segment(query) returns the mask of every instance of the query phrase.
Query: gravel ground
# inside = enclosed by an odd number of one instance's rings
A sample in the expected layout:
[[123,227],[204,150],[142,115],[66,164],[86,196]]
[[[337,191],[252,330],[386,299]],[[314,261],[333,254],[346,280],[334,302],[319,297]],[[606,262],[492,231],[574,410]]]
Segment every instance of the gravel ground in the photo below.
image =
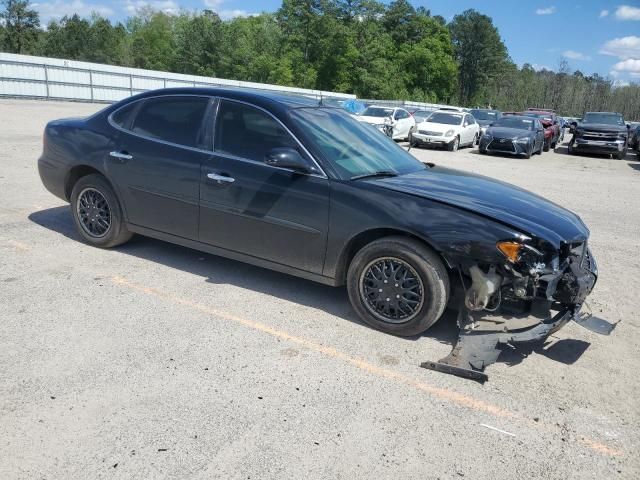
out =
[[446,356],[456,335],[453,315],[449,313],[428,334],[413,340],[392,337],[362,326],[351,309],[344,291],[141,237],[115,250],[97,250],[78,241],[67,206],[42,188],[36,169],[44,123],[55,118],[89,114],[101,106],[76,103],[25,101],[0,99],[0,475],[1,479],[28,478],[239,478],[367,478],[385,479],[640,478],[639,315],[640,162],[630,155],[624,162],[598,157],[569,157],[565,146],[529,160],[479,156],[474,148],[450,152],[412,149],[419,159],[495,177],[525,187],[577,212],[592,229],[591,245],[600,267],[600,279],[591,299],[594,312],[612,322],[622,321],[610,337],[601,337],[571,323],[539,348],[508,352],[488,370],[490,381],[483,385],[419,368],[419,362]]

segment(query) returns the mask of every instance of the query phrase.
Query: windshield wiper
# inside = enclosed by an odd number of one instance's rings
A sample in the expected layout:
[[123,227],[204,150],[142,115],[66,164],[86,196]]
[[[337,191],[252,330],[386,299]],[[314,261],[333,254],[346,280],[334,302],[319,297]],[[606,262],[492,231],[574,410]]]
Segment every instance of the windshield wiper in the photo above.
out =
[[377,171],[359,175],[354,176],[349,179],[351,180],[355,180],[367,178],[378,177],[393,177],[398,176],[398,173],[394,171],[390,170],[379,170],[381,171]]

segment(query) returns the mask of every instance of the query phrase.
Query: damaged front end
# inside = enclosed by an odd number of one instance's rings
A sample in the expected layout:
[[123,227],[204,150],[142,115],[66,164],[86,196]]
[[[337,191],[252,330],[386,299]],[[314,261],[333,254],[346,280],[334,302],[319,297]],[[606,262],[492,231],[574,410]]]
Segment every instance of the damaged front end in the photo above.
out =
[[504,257],[504,263],[476,263],[458,266],[460,287],[456,302],[459,306],[458,323],[460,331],[458,341],[449,355],[437,362],[423,362],[422,367],[484,382],[489,378],[483,371],[486,366],[496,362],[503,346],[543,340],[572,320],[597,333],[608,335],[616,326],[585,312],[586,297],[591,293],[597,280],[597,266],[586,240],[569,243],[563,242],[558,250],[543,242],[534,243],[529,238],[499,242],[495,245]]

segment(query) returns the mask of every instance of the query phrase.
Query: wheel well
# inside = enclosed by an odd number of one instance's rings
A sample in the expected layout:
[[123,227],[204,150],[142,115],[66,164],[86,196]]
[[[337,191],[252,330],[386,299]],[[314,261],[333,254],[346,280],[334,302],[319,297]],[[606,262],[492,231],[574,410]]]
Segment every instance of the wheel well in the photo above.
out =
[[336,279],[340,285],[346,283],[346,277],[349,266],[358,251],[368,244],[374,241],[385,237],[394,236],[402,236],[414,239],[418,241],[430,249],[440,257],[444,265],[448,268],[448,263],[437,250],[422,238],[408,232],[391,228],[379,228],[362,232],[351,239],[343,251],[336,274]]
[[90,166],[86,165],[80,165],[72,168],[67,175],[65,183],[65,196],[68,202],[70,200],[72,191],[74,186],[79,179],[85,176],[92,174],[98,174],[102,175],[102,173],[96,169]]

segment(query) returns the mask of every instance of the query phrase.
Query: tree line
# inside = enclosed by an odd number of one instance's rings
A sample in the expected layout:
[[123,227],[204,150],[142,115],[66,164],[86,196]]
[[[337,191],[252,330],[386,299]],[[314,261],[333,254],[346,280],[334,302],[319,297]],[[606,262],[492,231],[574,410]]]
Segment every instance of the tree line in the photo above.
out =
[[628,118],[640,118],[640,85],[616,87],[611,80],[577,71],[571,73],[566,61],[561,63],[557,71],[536,71],[531,65],[515,66],[491,18],[472,9],[455,16],[450,22],[422,7],[415,8],[406,0],[396,0],[386,5],[375,0],[284,0],[276,12],[222,20],[214,11],[184,12],[173,15],[144,8],[122,22],[113,22],[94,13],[87,19],[76,15],[50,21],[44,29],[28,0],[3,0],[0,15],[0,51],[257,82],[352,93],[361,98],[422,101],[473,106],[489,106],[505,110],[521,110],[531,106],[553,108],[566,115],[580,116],[585,110],[610,110],[622,112]]

